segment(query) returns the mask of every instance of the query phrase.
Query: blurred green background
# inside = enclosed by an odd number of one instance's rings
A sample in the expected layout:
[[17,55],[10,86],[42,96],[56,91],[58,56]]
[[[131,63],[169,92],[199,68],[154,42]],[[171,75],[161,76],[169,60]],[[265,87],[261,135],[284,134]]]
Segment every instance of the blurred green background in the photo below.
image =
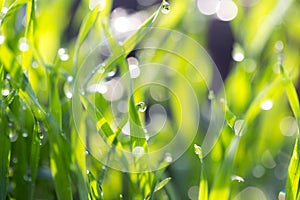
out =
[[[135,30],[160,7],[160,2],[140,0],[135,1],[51,0],[36,1],[18,0],[0,0],[0,56],[2,97],[1,98],[1,173],[1,199],[144,199],[151,190],[156,180],[171,177],[171,181],[162,189],[156,192],[154,199],[198,199],[201,163],[195,154],[193,145],[177,160],[161,171],[137,174],[123,173],[113,169],[104,167],[90,152],[97,151],[92,144],[98,141],[88,132],[95,129],[95,122],[87,117],[88,113],[83,113],[81,123],[75,127],[72,112],[72,87],[80,66],[96,46],[110,36],[118,41],[118,36]],[[234,138],[240,123],[247,117],[247,124],[235,153],[233,164],[224,168],[234,179],[228,183],[224,181],[230,189],[229,199],[277,199],[279,194],[283,195],[286,185],[288,168],[299,129],[282,85],[277,82],[281,79],[280,64],[284,65],[299,93],[300,31],[300,1],[292,0],[224,0],[220,1],[190,0],[170,0],[170,10],[168,14],[159,13],[157,18],[151,26],[179,31],[203,46],[215,62],[224,81],[225,94],[219,94],[226,97],[226,115],[230,112],[231,118],[226,117],[226,122],[214,149],[204,158],[208,187],[212,190],[219,187],[214,184],[224,175],[220,172],[226,161],[226,153]],[[214,101],[221,102],[217,95],[212,101],[208,99],[209,91],[214,82],[213,63],[207,60],[207,55],[199,55],[204,61],[198,65],[205,65],[206,75],[211,82],[207,84],[190,69],[188,62],[179,57],[168,56],[159,51],[148,54],[142,50],[126,53],[124,59],[135,56],[140,64],[155,62],[171,66],[184,77],[188,79],[198,98],[201,118],[198,131],[192,144],[201,145],[208,126],[207,114]],[[175,97],[161,103],[167,112],[166,126],[163,130],[164,136],[149,141],[152,149],[158,149],[174,135],[181,115],[194,125],[193,107],[189,113],[182,113],[175,100],[188,99],[195,94],[190,94],[180,88],[179,80],[171,76],[170,85],[175,89]],[[100,91],[90,91],[89,95],[96,99],[93,103],[103,114],[114,131],[118,125],[114,123],[109,101]],[[161,35],[153,35],[159,45],[169,49],[178,48],[196,57],[193,45],[183,39],[178,46]],[[136,93],[136,101],[146,101],[148,108],[156,103],[147,89]],[[124,69],[112,63],[105,72],[117,70],[112,79],[121,76]],[[122,133],[118,138],[125,148],[130,149],[129,138]],[[148,124],[147,113],[139,115],[143,123]],[[143,41],[136,40],[133,46],[143,45]],[[119,51],[118,47],[111,47],[112,54]],[[184,124],[185,132],[189,132],[189,124]],[[218,199],[228,199],[221,193]],[[162,74],[162,80],[170,77]],[[55,121],[49,120],[52,115]],[[106,77],[105,81],[112,81]]]

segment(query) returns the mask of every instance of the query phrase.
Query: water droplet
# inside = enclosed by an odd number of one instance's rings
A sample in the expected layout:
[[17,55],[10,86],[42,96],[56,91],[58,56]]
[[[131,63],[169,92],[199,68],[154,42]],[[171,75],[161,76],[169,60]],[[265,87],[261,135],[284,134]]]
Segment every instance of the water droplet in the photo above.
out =
[[97,72],[100,74],[103,74],[105,71],[105,63],[103,63],[99,65],[98,68]]
[[234,125],[234,129],[235,135],[240,136],[241,136],[242,132],[242,129],[241,131],[244,121],[245,120],[237,120]]
[[114,68],[114,69],[107,73],[107,78],[111,78],[115,76],[117,72],[117,68]]
[[0,35],[0,45],[4,43],[5,39],[5,36],[1,35]]
[[164,14],[169,14],[170,12],[170,4],[165,0],[163,0],[162,7],[161,8],[161,12]]
[[13,157],[12,160],[12,162],[16,164],[17,162],[18,164],[18,158],[17,157]]
[[170,12],[170,4],[166,1],[164,0],[162,5],[161,12],[164,14],[169,14]]
[[8,96],[10,94],[10,90],[8,89],[2,89],[2,95],[4,96]]
[[28,133],[27,132],[23,132],[22,135],[22,137],[27,138],[28,137]]
[[210,100],[214,100],[215,98],[215,96],[214,91],[210,90],[208,96],[209,101]]
[[271,100],[267,100],[263,101],[260,105],[260,106],[262,110],[267,110],[265,111],[270,110],[271,110],[273,106],[273,101]]
[[69,60],[70,57],[68,53],[67,54],[67,49],[63,48],[61,48],[58,50],[58,54],[61,61],[65,61]]
[[203,158],[202,149],[201,147],[195,144],[194,145],[194,151],[196,155],[198,155],[199,158],[202,163]]
[[278,200],[285,200],[286,198],[286,192],[287,191],[284,190],[280,191],[278,196]]
[[123,198],[123,195],[121,193],[120,195],[120,200],[124,199]]
[[139,146],[138,146],[134,148],[132,152],[134,157],[140,158],[141,157],[145,154],[145,151],[143,147]]
[[172,155],[170,153],[166,153],[165,155],[165,159],[164,159],[167,163],[171,163],[173,160]]
[[244,60],[245,56],[244,55],[244,51],[240,45],[236,43],[235,45],[234,43],[234,47],[232,52],[232,56],[233,60],[237,61],[235,62],[240,62]]
[[18,47],[20,51],[25,52],[29,50],[29,44],[26,38],[20,38]]
[[88,170],[86,170],[86,174],[90,174],[90,171]]
[[72,91],[70,87],[70,83],[68,82],[67,81],[64,85],[64,90],[65,96],[69,99],[70,99],[74,96],[73,95]]
[[133,57],[130,57],[127,59],[128,63],[130,76],[133,80],[134,79],[138,77],[139,77],[140,73],[140,69],[138,65],[138,61],[137,59]]
[[9,134],[9,138],[11,142],[16,142],[18,138],[18,135],[15,131],[11,130]]
[[244,182],[244,179],[242,177],[235,175],[234,174],[231,178],[232,181]]
[[4,96],[8,96],[9,95],[11,91],[10,92],[11,88],[10,85],[7,79],[4,81],[4,82],[2,90],[2,95]]
[[94,93],[99,92],[97,93],[105,94],[108,90],[107,85],[106,87],[106,83],[102,82],[98,83],[100,84],[93,84],[89,86],[88,85],[87,91],[90,93]]
[[89,155],[89,151],[86,150],[85,153],[85,155]]
[[284,48],[284,46],[283,42],[279,40],[279,42],[278,40],[275,44],[275,48],[278,52],[282,52]]
[[67,75],[67,80],[69,83],[73,81],[73,76],[69,75],[68,77]]
[[138,108],[140,112],[145,112],[147,108],[146,104],[143,102],[139,102],[137,105]]
[[30,182],[32,181],[31,175],[27,174],[25,175],[23,176],[25,177],[23,177],[25,181]]
[[4,15],[6,15],[9,9],[8,8],[3,6],[1,10],[1,13]]
[[32,67],[32,68],[36,69],[40,66],[39,65],[36,61],[33,61],[31,65]]

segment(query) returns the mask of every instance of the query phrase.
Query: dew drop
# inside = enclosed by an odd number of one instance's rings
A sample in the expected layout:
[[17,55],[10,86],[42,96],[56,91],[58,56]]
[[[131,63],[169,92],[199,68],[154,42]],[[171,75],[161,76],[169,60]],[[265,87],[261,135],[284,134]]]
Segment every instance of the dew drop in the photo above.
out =
[[18,164],[18,158],[17,157],[13,157],[12,160],[12,162],[16,164],[17,162]]
[[2,7],[1,12],[3,15],[6,15],[9,9],[6,7]]
[[5,39],[5,36],[1,35],[0,35],[0,45],[4,43]]
[[90,171],[88,170],[86,170],[86,174],[90,174]]
[[138,108],[140,112],[145,112],[147,108],[146,104],[143,102],[139,102],[137,105]]
[[167,1],[163,1],[162,8],[161,7],[161,12],[164,14],[169,14],[170,12],[170,5]]
[[18,138],[18,134],[14,131],[10,131],[9,136],[10,141],[12,142],[16,142]]
[[265,100],[267,101],[263,101],[260,105],[261,109],[267,111],[267,110],[271,110],[273,106],[273,101],[271,100]]
[[73,76],[69,75],[68,77],[67,75],[67,80],[69,83],[73,81],[74,77],[73,79]]
[[199,158],[202,163],[203,157],[202,148],[199,146],[195,144],[194,145],[194,151],[196,155],[198,155]]
[[167,163],[171,163],[173,160],[172,155],[170,153],[166,153],[165,155],[165,159],[164,159]]
[[22,135],[23,138],[27,138],[28,137],[28,133],[27,132],[23,132]]
[[232,54],[232,57],[234,61],[239,62],[243,61],[245,57],[244,55],[244,51],[240,45],[239,44],[235,44],[234,47]]
[[245,120],[237,120],[234,125],[234,131],[236,136],[241,136],[240,133],[241,135],[241,131],[244,121]]
[[105,65],[103,62],[102,65],[101,63],[99,67],[98,65],[98,70],[96,71],[100,74],[103,74],[105,71]]
[[140,69],[138,65],[139,64],[137,59],[133,57],[129,57],[127,60],[128,62],[130,77],[133,79],[137,78],[138,76],[139,78],[140,73]]
[[20,38],[19,42],[18,47],[20,51],[25,52],[29,50],[29,44],[26,38]]
[[2,89],[2,95],[4,96],[8,96],[10,94],[10,90],[8,89]]
[[114,77],[116,75],[117,71],[116,67],[115,69],[114,69],[107,73],[107,77],[110,78]]
[[242,177],[235,175],[234,174],[231,178],[232,181],[244,182],[244,179]]
[[88,86],[87,91],[90,93],[94,93],[99,92],[97,93],[105,94],[108,90],[107,85],[106,87],[106,83],[102,82],[98,83],[100,84],[90,84],[92,85]]
[[85,155],[89,155],[89,151],[86,150],[85,153]]
[[140,158],[141,157],[145,154],[145,151],[143,147],[139,146],[138,146],[134,148],[132,152],[134,157]]
[[215,96],[214,91],[210,90],[208,96],[209,101],[210,100],[214,100],[215,98]]
[[32,179],[30,175],[29,174],[25,174],[27,175],[23,175],[25,176],[23,177],[25,181],[30,182],[32,181]]
[[64,93],[67,98],[70,99],[74,96],[73,95],[72,91],[70,87],[70,83],[68,82],[67,81],[64,85]]
[[67,49],[63,48],[61,48],[58,50],[58,54],[61,61],[65,61],[69,60],[70,57],[68,53],[67,54]]

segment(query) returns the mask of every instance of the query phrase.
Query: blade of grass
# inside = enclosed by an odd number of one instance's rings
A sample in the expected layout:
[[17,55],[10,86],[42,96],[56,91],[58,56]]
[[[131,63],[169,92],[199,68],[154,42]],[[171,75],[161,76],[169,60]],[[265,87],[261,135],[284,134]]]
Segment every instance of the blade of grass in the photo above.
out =
[[97,7],[85,17],[80,28],[79,34],[75,45],[73,61],[73,74],[77,74],[76,73],[78,62],[78,57],[80,48],[83,42],[94,25],[99,15],[99,6],[95,6]]
[[31,173],[32,181],[31,194],[31,198],[33,198],[34,187],[35,185],[37,174],[39,161],[40,151],[40,140],[38,134],[39,136],[40,127],[39,127],[40,125],[37,120],[35,120],[34,125],[34,127],[32,133],[31,149],[30,154],[30,161]]
[[286,187],[286,199],[289,200],[298,199],[299,195],[299,191],[300,171],[300,148],[299,141],[300,134],[299,136],[300,120],[300,112],[299,99],[294,85],[288,74],[288,73],[283,65],[281,63],[280,67],[282,78],[283,85],[285,89],[286,94],[288,98],[290,106],[297,121],[298,129],[297,133],[298,133],[294,148],[291,159],[288,171],[288,175]]
[[[10,160],[10,141],[7,135],[7,129],[6,127],[8,122],[4,114],[5,105],[2,102],[2,96],[1,94],[0,101],[0,139],[2,146],[1,144],[0,153],[0,200],[5,200],[7,195],[8,181],[8,172]],[[2,91],[2,84],[4,77],[4,70],[2,64],[0,66],[0,91]]]
[[195,154],[197,154],[200,160],[201,164],[201,172],[199,188],[198,200],[208,200],[208,183],[205,171],[204,162],[203,163],[202,148],[195,144],[194,146],[195,152]]

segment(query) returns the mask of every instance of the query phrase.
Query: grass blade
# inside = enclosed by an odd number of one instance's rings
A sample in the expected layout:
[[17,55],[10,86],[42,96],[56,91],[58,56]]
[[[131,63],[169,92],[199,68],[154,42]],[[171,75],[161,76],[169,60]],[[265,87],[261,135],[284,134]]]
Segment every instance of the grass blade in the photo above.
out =
[[208,183],[205,171],[201,147],[195,144],[194,146],[195,152],[198,156],[200,160],[201,164],[201,174],[199,188],[198,200],[208,200]]
[[6,130],[6,125],[7,123],[4,116],[3,115],[2,109],[1,107],[0,118],[0,139],[2,146],[1,144],[0,153],[0,198],[1,200],[5,200],[6,199],[8,184],[8,172],[10,160],[10,141],[7,135]]
[[286,187],[286,200],[300,199],[299,198],[299,194],[300,168],[300,152],[299,137],[300,119],[300,115],[299,100],[295,87],[292,82],[284,66],[282,65],[280,66],[283,83],[289,102],[290,105],[296,119],[298,123],[298,136],[296,140],[289,167],[288,171],[288,175]]

